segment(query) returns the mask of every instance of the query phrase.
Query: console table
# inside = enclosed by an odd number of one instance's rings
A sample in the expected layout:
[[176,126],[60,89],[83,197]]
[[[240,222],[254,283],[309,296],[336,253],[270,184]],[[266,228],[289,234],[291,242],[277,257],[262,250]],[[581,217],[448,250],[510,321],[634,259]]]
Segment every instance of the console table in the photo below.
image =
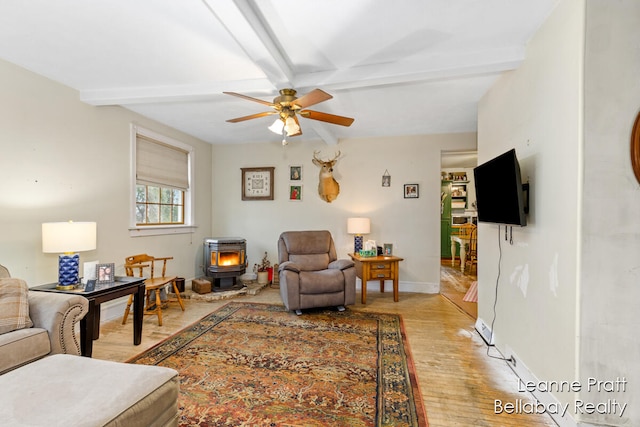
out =
[[361,278],[362,284],[361,300],[362,304],[366,304],[366,294],[367,282],[370,280],[380,280],[380,292],[384,293],[384,286],[385,280],[393,280],[393,291],[394,301],[398,302],[399,298],[398,291],[399,263],[403,258],[392,256],[385,256],[363,257],[357,254],[348,254],[355,263],[357,277]]
[[33,291],[38,291],[80,295],[86,298],[89,302],[87,315],[81,319],[80,324],[81,352],[83,356],[91,357],[92,353],[93,340],[99,338],[100,314],[100,304],[104,302],[132,294],[134,295],[134,306],[133,339],[134,346],[141,344],[145,290],[144,278],[123,276],[125,277],[116,277],[114,282],[103,284],[96,284],[94,291],[85,292],[83,288],[67,290],[60,290],[56,289],[57,282],[33,287],[28,290]]

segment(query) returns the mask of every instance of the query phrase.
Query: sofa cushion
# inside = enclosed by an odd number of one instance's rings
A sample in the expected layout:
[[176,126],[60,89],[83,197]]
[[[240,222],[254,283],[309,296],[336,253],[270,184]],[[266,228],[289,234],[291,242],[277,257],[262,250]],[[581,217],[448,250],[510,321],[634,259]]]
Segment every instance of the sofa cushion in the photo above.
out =
[[17,278],[4,278],[0,280],[0,334],[2,334],[16,330],[26,328],[31,328],[33,324],[29,316],[28,287],[25,281]]
[[41,328],[33,327],[13,331],[13,332],[0,335],[0,374],[41,358],[50,353],[50,342],[47,330]]
[[63,354],[57,354],[40,359],[21,368],[0,376],[0,418],[2,425],[21,426],[65,426],[83,427],[106,426],[110,427],[149,426],[178,426],[178,410],[179,380],[177,371],[165,367],[128,364]]

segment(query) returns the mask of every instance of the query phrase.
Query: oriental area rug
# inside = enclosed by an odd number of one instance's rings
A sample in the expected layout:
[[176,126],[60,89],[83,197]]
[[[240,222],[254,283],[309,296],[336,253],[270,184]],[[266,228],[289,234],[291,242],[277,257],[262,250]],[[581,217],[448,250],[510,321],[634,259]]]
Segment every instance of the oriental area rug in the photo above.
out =
[[331,309],[307,311],[300,317],[277,305],[231,302],[128,362],[164,366],[176,369],[180,373],[179,420],[181,426],[363,426],[428,426],[400,316],[393,314],[368,313],[349,310],[340,312]]

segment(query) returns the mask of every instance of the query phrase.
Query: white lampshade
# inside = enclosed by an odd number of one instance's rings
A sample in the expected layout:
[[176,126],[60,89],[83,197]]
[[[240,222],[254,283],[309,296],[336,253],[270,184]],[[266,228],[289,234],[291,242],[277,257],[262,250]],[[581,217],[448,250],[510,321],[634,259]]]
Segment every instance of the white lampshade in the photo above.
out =
[[94,250],[96,249],[96,222],[70,222],[55,222],[42,224],[42,249],[44,253],[67,253]]
[[361,217],[355,217],[353,218],[348,218],[347,229],[348,234],[370,234],[370,219]]
[[287,136],[289,136],[297,134],[300,130],[300,128],[293,117],[287,117],[284,128],[287,134]]
[[268,127],[269,130],[279,135],[283,134],[284,122],[279,118],[275,120],[273,124]]

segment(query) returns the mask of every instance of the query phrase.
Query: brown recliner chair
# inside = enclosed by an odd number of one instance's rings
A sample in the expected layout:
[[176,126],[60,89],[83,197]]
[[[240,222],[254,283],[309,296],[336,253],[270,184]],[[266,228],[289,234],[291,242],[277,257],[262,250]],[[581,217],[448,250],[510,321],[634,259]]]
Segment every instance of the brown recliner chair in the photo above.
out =
[[356,273],[353,261],[345,259],[337,259],[334,242],[329,231],[286,231],[281,234],[278,243],[278,252],[280,292],[283,301],[288,310],[294,310],[299,316],[302,309],[336,306],[340,311],[345,310],[344,306],[355,304],[355,291]]

